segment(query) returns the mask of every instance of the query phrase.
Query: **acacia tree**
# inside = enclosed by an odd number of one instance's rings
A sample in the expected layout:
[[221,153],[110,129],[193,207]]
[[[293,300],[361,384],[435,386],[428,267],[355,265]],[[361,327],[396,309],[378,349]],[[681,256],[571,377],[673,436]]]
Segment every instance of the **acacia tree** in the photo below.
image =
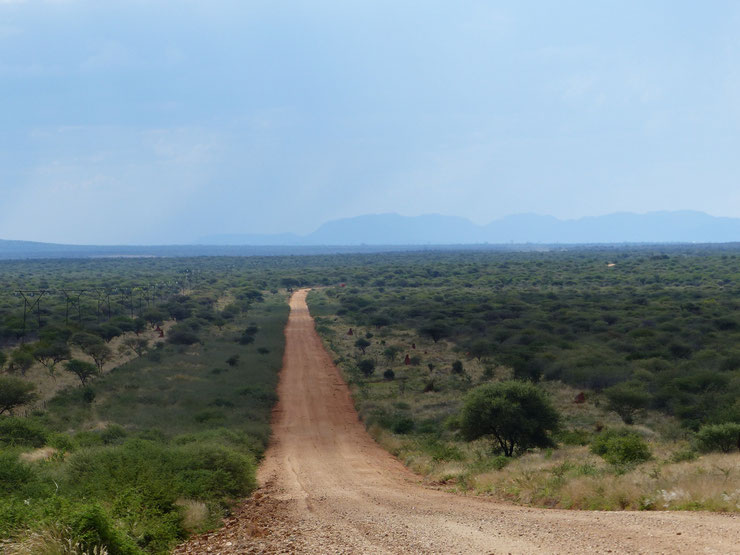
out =
[[144,338],[138,337],[129,337],[124,340],[119,348],[123,352],[130,350],[140,358],[149,346],[149,340]]
[[85,352],[92,358],[99,371],[102,372],[104,364],[112,358],[113,353],[110,347],[104,343],[100,342],[89,346]]
[[7,412],[11,412],[15,407],[23,405],[35,399],[35,385],[22,379],[6,376],[0,376],[0,414]]
[[611,387],[604,390],[604,393],[608,400],[608,408],[618,414],[624,423],[630,425],[634,423],[635,416],[649,406],[652,398],[650,394],[641,387],[641,384],[633,382],[625,382]]
[[99,371],[95,364],[75,359],[73,359],[65,363],[65,370],[75,374],[80,379],[82,386],[86,385],[88,378],[99,375]]
[[502,382],[482,385],[470,391],[465,399],[461,415],[461,431],[466,440],[473,440],[483,437],[491,438],[501,449],[506,457],[510,457],[516,452],[532,447],[545,447],[553,445],[549,434],[557,429],[559,420],[558,414],[544,393],[530,382],[511,380]]
[[394,361],[399,353],[401,352],[401,348],[395,345],[391,345],[384,350],[383,354],[386,360],[390,363]]
[[28,369],[33,365],[34,359],[31,352],[27,346],[22,346],[12,352],[10,359],[10,363],[8,367],[8,371],[14,373],[19,372],[21,375],[25,375]]
[[439,322],[434,322],[424,326],[419,329],[420,333],[431,338],[435,344],[441,339],[445,337],[449,336],[450,332],[449,328],[443,323],[438,321]]
[[370,346],[371,344],[367,339],[363,338],[359,338],[355,343],[355,347],[359,348],[364,355],[365,353],[366,348]]
[[32,354],[33,358],[44,366],[53,378],[55,374],[56,365],[61,362],[67,360],[71,357],[70,349],[66,343],[56,342],[54,343],[40,342],[32,349]]
[[368,378],[374,371],[375,367],[375,362],[371,359],[364,359],[359,361],[357,365],[358,369]]

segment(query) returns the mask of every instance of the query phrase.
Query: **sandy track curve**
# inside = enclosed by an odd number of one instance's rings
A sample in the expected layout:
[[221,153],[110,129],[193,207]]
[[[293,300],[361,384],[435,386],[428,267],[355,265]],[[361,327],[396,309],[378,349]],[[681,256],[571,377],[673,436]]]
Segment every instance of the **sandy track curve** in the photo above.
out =
[[279,401],[273,417],[273,438],[258,475],[261,487],[219,531],[194,538],[177,549],[176,553],[621,553],[740,553],[740,520],[734,515],[701,513],[599,512],[533,509],[504,504],[477,497],[457,495],[422,487],[420,480],[374,442],[359,421],[346,386],[315,331],[305,300],[307,289],[292,295],[290,316],[286,329],[286,348],[279,388]]

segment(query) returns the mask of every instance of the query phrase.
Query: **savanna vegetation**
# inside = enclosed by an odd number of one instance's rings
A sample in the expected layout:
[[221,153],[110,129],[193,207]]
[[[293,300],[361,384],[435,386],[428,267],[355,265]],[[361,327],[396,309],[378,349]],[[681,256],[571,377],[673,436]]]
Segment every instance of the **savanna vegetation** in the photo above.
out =
[[[54,261],[3,263],[7,289],[47,289],[39,313],[27,314],[26,332],[21,329],[23,298],[3,295],[3,374],[0,379],[0,538],[5,538],[0,550],[10,553],[78,553],[164,553],[189,534],[217,526],[235,502],[255,488],[255,468],[269,438],[269,421],[283,350],[283,330],[288,311],[285,293],[278,293],[278,280],[257,279],[247,268],[222,268],[223,260],[115,260],[107,261]],[[125,292],[98,310],[98,297],[86,295],[69,311],[62,288]],[[132,284],[159,282],[157,296],[135,288]]]
[[740,248],[671,246],[533,251],[430,252],[321,256],[0,261],[0,535],[5,552],[40,553],[66,543],[76,550],[115,553],[165,552],[188,534],[217,526],[234,502],[254,489],[254,470],[269,437],[269,417],[282,356],[287,290],[310,285],[309,303],[317,326],[352,387],[360,416],[374,437],[414,469],[442,487],[470,490],[530,504],[576,508],[708,509],[737,511],[740,493],[737,446],[740,421],[740,285]]
[[[317,319],[317,327],[352,386],[360,414],[373,436],[410,466],[443,486],[477,491],[528,504],[572,508],[703,509],[733,511],[740,509],[740,467],[738,426],[740,422],[740,281],[740,249],[731,246],[715,249],[668,247],[598,248],[536,253],[422,254],[362,267],[343,286],[320,289],[309,294],[309,304]],[[525,384],[542,395],[516,391]]]

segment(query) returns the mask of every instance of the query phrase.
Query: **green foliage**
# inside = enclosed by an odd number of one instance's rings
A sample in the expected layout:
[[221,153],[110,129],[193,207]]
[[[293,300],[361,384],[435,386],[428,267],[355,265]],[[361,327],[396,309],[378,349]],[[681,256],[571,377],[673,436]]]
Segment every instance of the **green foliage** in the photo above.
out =
[[85,386],[87,382],[90,378],[99,375],[99,369],[94,364],[76,359],[71,359],[70,361],[66,362],[64,366],[65,370],[76,375],[79,379],[82,385]]
[[355,346],[364,354],[367,347],[371,346],[371,342],[364,338],[360,338],[355,341]]
[[5,495],[9,495],[23,490],[34,478],[34,474],[27,464],[21,463],[18,459],[17,453],[10,451],[2,451],[0,454],[0,494]]
[[34,360],[32,352],[28,346],[21,346],[12,352],[9,365],[8,366],[8,371],[12,373],[20,373],[21,375],[25,375],[27,371],[33,364]]
[[515,451],[521,451],[531,447],[546,447],[553,444],[549,434],[558,429],[559,415],[543,392],[531,383],[515,381],[506,381],[498,383],[482,385],[470,391],[466,396],[460,417],[461,431],[465,439],[472,440],[482,437],[491,437],[506,456],[512,456]]
[[117,529],[113,520],[99,504],[84,504],[64,517],[63,522],[68,528],[69,534],[78,545],[81,552],[92,552],[97,548],[103,548],[111,554],[124,555],[133,555],[141,552],[133,542]]
[[41,341],[32,347],[32,356],[46,368],[53,377],[55,368],[58,363],[62,361],[67,360],[72,356],[69,348],[66,343],[56,342]]
[[0,415],[6,412],[11,412],[14,408],[33,401],[36,397],[34,392],[36,388],[34,384],[19,378],[8,376],[0,376]]
[[34,421],[26,418],[8,417],[0,418],[0,444],[7,447],[18,446],[32,447],[37,448],[42,447],[46,444],[48,437],[47,431],[40,425]]
[[638,382],[632,382],[620,383],[602,391],[608,400],[608,408],[618,414],[624,423],[630,425],[634,423],[634,417],[649,406],[653,397],[645,390],[643,385]]
[[430,438],[423,442],[422,446],[425,452],[436,462],[445,461],[458,461],[463,459],[463,454],[458,447],[440,441],[436,438]]
[[183,345],[187,346],[202,342],[201,339],[197,332],[193,329],[191,325],[180,323],[171,328],[167,335],[167,342],[174,345]]
[[594,453],[598,455],[614,466],[625,466],[636,465],[648,461],[652,457],[649,447],[639,434],[628,429],[622,429],[618,428],[606,430],[597,435],[592,442],[590,450]]
[[374,360],[370,359],[363,359],[358,362],[357,365],[358,370],[363,373],[367,378],[374,372],[375,368],[375,364]]
[[721,424],[707,425],[700,428],[697,433],[696,437],[700,447],[704,451],[720,451],[724,453],[728,453],[736,449],[740,450],[740,423],[732,422],[726,422]]
[[447,325],[440,321],[436,321],[425,325],[419,328],[419,333],[432,339],[435,344],[441,339],[450,336],[450,330]]
[[392,369],[388,369],[384,371],[383,376],[384,379],[389,381],[394,379],[395,377],[395,373]]
[[462,363],[460,360],[456,360],[452,363],[452,367],[451,369],[453,374],[461,374],[464,372],[464,368]]

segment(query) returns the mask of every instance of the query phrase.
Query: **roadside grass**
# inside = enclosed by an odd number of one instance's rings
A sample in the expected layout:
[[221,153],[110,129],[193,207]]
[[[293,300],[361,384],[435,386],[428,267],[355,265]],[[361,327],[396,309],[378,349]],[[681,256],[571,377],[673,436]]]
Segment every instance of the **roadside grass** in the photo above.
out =
[[[486,495],[524,505],[573,509],[620,510],[683,510],[740,511],[740,456],[736,454],[698,454],[692,446],[690,433],[671,417],[654,411],[645,412],[632,427],[649,445],[653,458],[641,464],[614,466],[589,451],[588,445],[600,430],[624,427],[616,413],[606,410],[606,401],[601,395],[586,390],[584,402],[575,402],[581,391],[554,380],[541,383],[562,416],[561,430],[557,437],[558,449],[531,449],[520,457],[506,458],[485,441],[465,442],[458,436],[456,419],[464,394],[471,387],[491,380],[510,379],[512,370],[468,357],[453,344],[442,340],[436,343],[411,331],[392,327],[359,327],[336,315],[341,306],[320,290],[309,293],[308,302],[319,333],[350,386],[357,410],[372,438],[432,486]],[[358,361],[371,358],[377,366],[368,378],[357,370]],[[372,343],[363,355],[354,344],[362,336]],[[391,345],[399,348],[398,356],[391,360],[383,354]],[[453,361],[461,360],[464,370],[460,375],[452,372]],[[406,355],[419,358],[418,364],[403,364]],[[394,379],[383,379],[384,370],[393,370]]]
[[[269,437],[269,420],[284,348],[283,330],[289,311],[283,294],[266,295],[264,300],[218,330],[215,326],[204,327],[199,334],[203,342],[188,346],[164,345],[107,373],[85,387],[68,387],[26,418],[0,418],[0,538],[8,539],[0,547],[6,553],[27,553],[42,548],[54,553],[71,544],[77,552],[120,553],[164,553],[189,534],[216,527],[235,501],[249,494],[256,487],[255,470]],[[254,342],[244,346],[235,341],[243,329],[253,324],[258,327]],[[238,354],[232,365],[226,360]]]

